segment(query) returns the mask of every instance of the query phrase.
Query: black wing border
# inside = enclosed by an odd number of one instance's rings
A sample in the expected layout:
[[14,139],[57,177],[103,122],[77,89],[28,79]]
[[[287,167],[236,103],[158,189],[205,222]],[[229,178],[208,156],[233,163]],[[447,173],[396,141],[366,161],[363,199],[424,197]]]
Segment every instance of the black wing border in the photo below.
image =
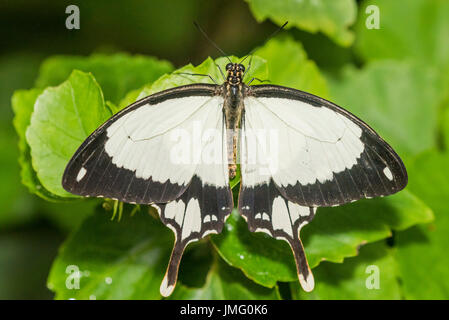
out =
[[[396,188],[395,189],[380,195],[381,196],[392,194],[398,192],[406,187],[408,183],[408,176],[406,168],[402,160],[392,147],[371,127],[362,120],[350,112],[332,102],[318,96],[300,90],[278,85],[271,85],[257,85],[247,86],[245,93],[245,97],[256,97],[281,98],[298,100],[317,107],[326,107],[342,115],[359,126],[364,134],[374,141],[392,157],[399,169],[399,175],[395,177]],[[347,201],[340,201],[333,203],[320,203],[320,206],[332,206],[354,201],[354,199]],[[300,205],[315,206],[316,204],[305,201],[301,201]],[[376,152],[380,150],[375,150],[377,146],[369,146]],[[363,198],[371,198],[367,196]]]
[[[71,170],[75,166],[78,159],[88,148],[99,148],[101,143],[106,142],[100,137],[104,134],[105,130],[117,120],[130,112],[147,105],[155,105],[167,100],[192,96],[209,96],[211,97],[221,95],[221,86],[213,84],[199,84],[190,84],[167,89],[150,95],[136,101],[113,115],[89,135],[78,148],[69,161],[66,166],[62,178],[62,186],[68,191],[72,193],[74,192],[72,183],[73,179]],[[91,145],[97,142],[99,146]],[[78,195],[90,196],[86,194],[80,194]]]

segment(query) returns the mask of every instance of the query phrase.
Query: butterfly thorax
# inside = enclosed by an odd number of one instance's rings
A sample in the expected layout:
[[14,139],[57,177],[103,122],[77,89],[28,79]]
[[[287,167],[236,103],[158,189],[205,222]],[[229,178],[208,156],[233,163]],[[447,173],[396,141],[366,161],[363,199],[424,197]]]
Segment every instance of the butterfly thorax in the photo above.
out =
[[239,130],[241,126],[242,114],[244,110],[243,99],[244,91],[247,86],[242,81],[244,70],[244,66],[240,64],[234,64],[230,63],[226,66],[227,76],[226,81],[223,85],[224,91],[224,100],[223,109],[225,117],[227,145],[227,153],[229,173],[229,178],[232,179],[236,176],[237,162],[237,154],[239,138]]

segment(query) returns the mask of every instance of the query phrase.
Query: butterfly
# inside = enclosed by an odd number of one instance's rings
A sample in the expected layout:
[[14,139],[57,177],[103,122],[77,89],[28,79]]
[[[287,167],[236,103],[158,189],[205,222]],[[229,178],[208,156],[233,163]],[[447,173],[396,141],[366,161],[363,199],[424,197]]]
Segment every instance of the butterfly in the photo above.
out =
[[404,164],[392,148],[369,126],[351,113],[331,102],[317,96],[291,88],[275,85],[245,83],[245,66],[241,63],[229,62],[225,67],[226,73],[223,84],[198,83],[168,89],[143,98],[114,115],[91,134],[81,145],[68,163],[61,183],[68,192],[83,196],[110,198],[130,203],[150,205],[157,209],[161,221],[175,233],[175,242],[160,291],[163,296],[169,296],[175,288],[180,261],[187,245],[212,233],[220,233],[234,206],[232,193],[229,182],[240,171],[240,187],[237,208],[252,232],[264,232],[277,239],[285,240],[292,250],[300,283],[305,292],[313,290],[314,281],[300,237],[300,229],[312,220],[318,207],[336,206],[361,199],[389,195],[404,189],[408,180]]

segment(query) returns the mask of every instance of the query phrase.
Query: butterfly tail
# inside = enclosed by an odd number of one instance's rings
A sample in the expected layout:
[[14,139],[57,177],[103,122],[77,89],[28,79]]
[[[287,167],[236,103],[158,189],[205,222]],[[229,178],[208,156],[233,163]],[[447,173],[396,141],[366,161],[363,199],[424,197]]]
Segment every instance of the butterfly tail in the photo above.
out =
[[296,265],[299,281],[303,290],[307,292],[311,292],[314,288],[314,278],[310,268],[308,264],[303,246],[298,234],[298,238],[288,242],[292,250],[294,257]]
[[177,280],[179,267],[182,256],[186,245],[176,240],[173,248],[167,269],[164,277],[160,287],[160,292],[162,296],[166,297],[170,296],[175,288]]

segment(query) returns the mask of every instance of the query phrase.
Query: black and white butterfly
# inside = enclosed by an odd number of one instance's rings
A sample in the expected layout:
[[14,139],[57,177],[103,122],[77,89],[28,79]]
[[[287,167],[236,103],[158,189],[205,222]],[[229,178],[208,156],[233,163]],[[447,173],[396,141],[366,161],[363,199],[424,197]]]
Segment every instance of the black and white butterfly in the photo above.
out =
[[243,82],[245,67],[239,63],[227,63],[226,68],[227,75],[223,84],[192,84],[166,90],[141,99],[113,116],[88,137],[75,153],[66,168],[61,185],[68,191],[83,196],[106,197],[126,202],[151,205],[157,208],[162,222],[175,232],[175,243],[167,270],[160,289],[162,296],[169,296],[175,287],[180,260],[187,245],[212,233],[220,233],[226,220],[234,206],[229,181],[236,173],[239,163],[241,176],[238,210],[248,223],[250,231],[267,233],[275,238],[287,241],[292,248],[301,285],[307,291],[313,290],[314,282],[299,235],[301,228],[313,219],[317,207],[336,206],[362,199],[392,194],[404,188],[407,183],[407,171],[398,155],[376,132],[360,119],[333,103],[308,93],[276,85],[248,85]]

